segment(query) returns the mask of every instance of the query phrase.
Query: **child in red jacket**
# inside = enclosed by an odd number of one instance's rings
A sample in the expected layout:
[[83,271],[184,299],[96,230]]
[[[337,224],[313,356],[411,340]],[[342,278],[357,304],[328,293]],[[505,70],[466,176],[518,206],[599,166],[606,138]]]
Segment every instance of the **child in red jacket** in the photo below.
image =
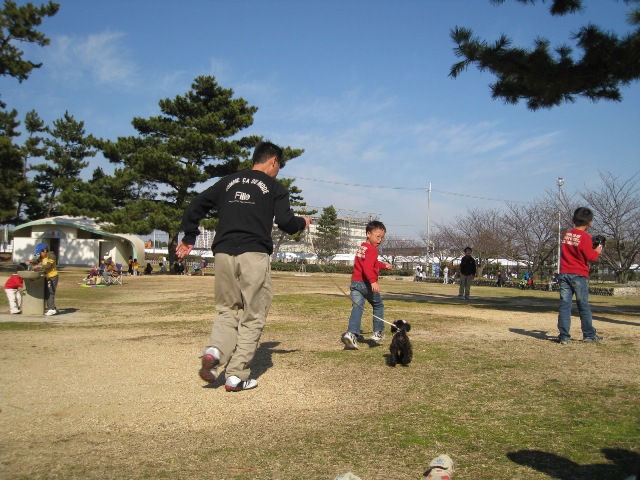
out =
[[347,349],[358,349],[357,339],[360,334],[361,321],[364,308],[365,300],[369,302],[373,308],[373,332],[371,339],[375,341],[382,341],[384,331],[384,307],[379,291],[378,279],[379,269],[392,269],[392,265],[378,261],[378,247],[382,242],[386,233],[386,228],[381,221],[370,221],[366,227],[366,241],[362,243],[355,256],[353,273],[351,278],[350,295],[353,304],[347,331],[343,334],[341,339]]
[[588,264],[596,261],[602,251],[603,245],[598,245],[594,250],[591,236],[586,232],[593,220],[593,213],[589,208],[581,207],[575,210],[573,217],[574,228],[566,232],[561,244],[560,272],[558,279],[560,290],[560,303],[558,319],[558,325],[559,333],[558,340],[560,344],[568,344],[570,337],[572,300],[575,293],[584,342],[602,342],[603,337],[596,335],[596,330],[592,324],[592,315],[589,303],[589,268]]
[[16,270],[14,274],[12,274],[6,282],[4,288],[9,302],[10,314],[21,314],[22,298],[22,290],[24,287],[24,283],[22,278],[18,276],[17,272],[27,270],[27,266],[25,263],[21,263],[16,266]]

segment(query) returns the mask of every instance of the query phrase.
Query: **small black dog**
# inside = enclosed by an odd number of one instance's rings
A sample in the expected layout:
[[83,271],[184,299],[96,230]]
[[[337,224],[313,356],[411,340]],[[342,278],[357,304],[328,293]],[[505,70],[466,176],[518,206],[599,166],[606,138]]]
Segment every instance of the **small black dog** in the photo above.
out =
[[411,330],[411,325],[407,322],[403,320],[396,320],[391,328],[393,335],[390,346],[389,366],[395,367],[397,363],[407,366],[412,360],[413,353],[412,350],[412,346],[406,332]]
[[604,249],[604,247],[606,243],[606,237],[602,235],[595,235],[592,239],[592,248],[597,248],[597,246],[602,245]]

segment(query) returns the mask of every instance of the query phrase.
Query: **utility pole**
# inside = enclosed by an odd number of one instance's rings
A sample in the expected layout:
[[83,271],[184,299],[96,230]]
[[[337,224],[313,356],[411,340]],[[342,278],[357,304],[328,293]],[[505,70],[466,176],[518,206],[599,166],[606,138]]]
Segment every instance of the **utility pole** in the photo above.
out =
[[558,188],[558,242],[557,265],[557,273],[560,274],[560,267],[561,245],[561,212],[562,208],[561,204],[562,200],[562,187],[564,183],[564,178],[558,177],[556,181]]
[[427,189],[428,195],[428,201],[427,222],[427,264],[430,265],[430,248],[431,244],[430,237],[430,207],[431,187],[431,183],[430,181],[428,191]]

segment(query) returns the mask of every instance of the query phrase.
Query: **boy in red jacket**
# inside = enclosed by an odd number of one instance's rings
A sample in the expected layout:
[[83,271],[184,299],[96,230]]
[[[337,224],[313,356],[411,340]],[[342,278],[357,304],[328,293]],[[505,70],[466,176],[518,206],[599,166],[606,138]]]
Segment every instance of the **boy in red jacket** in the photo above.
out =
[[22,278],[18,276],[17,272],[27,270],[27,266],[25,263],[21,263],[16,266],[16,270],[14,274],[12,274],[6,282],[4,288],[9,302],[10,312],[12,314],[21,314],[22,298],[22,290],[24,287],[24,283]]
[[588,281],[589,269],[588,262],[595,262],[602,251],[603,246],[599,245],[594,249],[590,235],[586,232],[593,220],[593,213],[589,208],[581,207],[575,210],[573,217],[574,228],[566,232],[562,240],[561,247],[560,272],[558,279],[560,287],[560,303],[558,319],[558,325],[559,333],[558,340],[560,344],[568,344],[570,337],[572,298],[575,293],[580,319],[584,342],[602,342],[603,337],[596,335],[596,330],[592,324],[592,315],[589,303],[589,286]]
[[378,261],[378,247],[382,242],[386,233],[386,228],[381,221],[370,221],[366,227],[366,241],[362,243],[355,256],[353,273],[351,278],[350,293],[352,304],[352,309],[348,325],[348,330],[343,334],[341,339],[347,349],[358,349],[357,339],[360,334],[361,322],[365,300],[369,302],[373,308],[373,332],[371,339],[375,341],[382,341],[384,331],[384,307],[379,291],[378,279],[379,269],[392,269],[392,265]]

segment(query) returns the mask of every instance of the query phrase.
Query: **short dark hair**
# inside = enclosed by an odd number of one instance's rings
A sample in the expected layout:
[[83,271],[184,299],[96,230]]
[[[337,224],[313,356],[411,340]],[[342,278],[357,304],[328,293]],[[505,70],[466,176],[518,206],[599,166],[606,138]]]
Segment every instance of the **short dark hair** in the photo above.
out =
[[473,251],[471,247],[467,246],[468,247],[465,247],[464,251],[466,254],[467,250],[468,250],[472,252]]
[[271,158],[275,156],[281,167],[283,164],[283,149],[280,147],[268,141],[264,141],[257,144],[254,150],[253,157],[253,165],[261,164],[267,162]]
[[26,263],[22,262],[16,265],[16,272],[29,270],[28,269],[28,265]]
[[579,207],[574,211],[573,218],[573,223],[577,226],[584,226],[589,224],[593,221],[594,215],[591,209],[584,207]]
[[380,229],[386,232],[386,228],[384,224],[381,222],[377,220],[371,220],[366,226],[366,232],[368,233],[374,231],[372,230]]

